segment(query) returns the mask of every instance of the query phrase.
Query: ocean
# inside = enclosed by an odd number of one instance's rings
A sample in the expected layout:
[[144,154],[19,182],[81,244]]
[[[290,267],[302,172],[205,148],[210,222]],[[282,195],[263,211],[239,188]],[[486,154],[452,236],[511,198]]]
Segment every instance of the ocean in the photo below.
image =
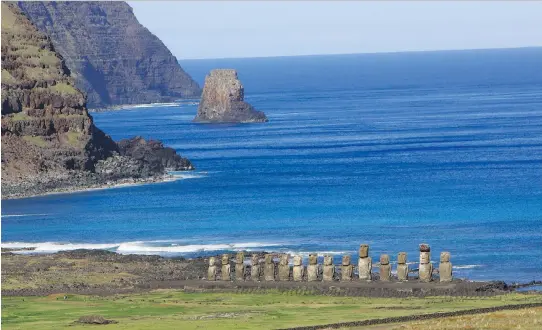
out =
[[542,48],[344,55],[180,61],[183,68],[203,86],[204,75],[212,68],[235,68],[245,88],[246,100],[268,115],[268,124],[192,124],[198,100],[130,107],[120,111],[93,113],[96,125],[117,140],[137,135],[162,140],[193,162],[197,169],[174,182],[2,201],[2,247],[35,246],[38,253],[80,248],[103,248],[119,252],[193,257],[241,250],[333,254],[338,262],[343,253],[356,255],[360,243],[368,243],[375,263],[381,253],[389,253],[393,264],[399,251],[407,251],[409,263],[418,261],[418,243],[430,243],[433,262],[438,263],[440,251],[451,251],[455,276],[477,280],[542,281]]

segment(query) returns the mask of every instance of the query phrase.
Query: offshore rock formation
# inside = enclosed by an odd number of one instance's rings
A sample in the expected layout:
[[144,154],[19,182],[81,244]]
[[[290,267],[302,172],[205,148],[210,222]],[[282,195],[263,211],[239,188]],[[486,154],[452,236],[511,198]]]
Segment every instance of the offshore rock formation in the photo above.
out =
[[232,123],[263,122],[267,122],[268,120],[265,114],[261,111],[257,111],[249,104],[244,101],[244,89],[241,83],[238,79],[236,70],[231,69],[214,69],[206,77],[203,91],[197,115],[193,121],[200,122],[228,122]]
[[180,98],[199,97],[201,90],[197,83],[181,68],[176,59],[163,43],[147,29],[138,22],[130,6],[124,2],[103,2],[93,1],[55,2],[21,1],[17,4],[39,30],[49,35],[55,48],[65,58],[67,67],[72,71],[77,87],[87,93],[88,97],[87,101],[90,108],[97,108],[123,104],[135,104],[161,102],[169,102]]
[[166,169],[184,170],[193,168],[189,161],[178,156],[173,149],[165,148],[157,141],[147,142],[140,138],[124,141],[117,145],[113,140],[94,125],[92,117],[88,114],[83,93],[76,88],[62,57],[57,54],[48,37],[39,31],[19,10],[15,4],[2,2],[2,82],[1,87],[2,119],[1,124],[2,146],[2,198],[36,195],[54,191],[63,191],[104,185],[120,179],[151,178],[164,175]]

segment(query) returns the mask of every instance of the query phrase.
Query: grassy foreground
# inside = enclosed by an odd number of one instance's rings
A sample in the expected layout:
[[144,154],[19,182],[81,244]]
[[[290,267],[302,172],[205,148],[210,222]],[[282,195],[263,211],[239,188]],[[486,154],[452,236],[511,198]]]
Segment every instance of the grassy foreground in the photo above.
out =
[[413,322],[402,325],[396,325],[389,328],[395,330],[415,330],[419,329],[430,330],[440,330],[445,329],[449,330],[470,329],[487,330],[485,329],[497,330],[520,329],[542,329],[542,307],[511,311],[502,311],[484,314],[467,316],[453,317],[435,320],[428,320],[421,322]]
[[[542,295],[511,294],[491,297],[468,297],[384,298],[340,297],[305,295],[294,292],[280,293],[272,291],[257,294],[227,293],[190,293],[172,290],[158,290],[150,293],[106,296],[69,295],[65,301],[63,295],[52,295],[45,297],[2,297],[2,329],[58,329],[66,327],[73,329],[83,328],[88,329],[88,325],[73,323],[81,316],[97,314],[119,322],[116,324],[102,325],[98,328],[112,329],[267,329],[331,323],[398,316],[460,310],[514,304],[542,302]],[[428,328],[420,324],[406,329]],[[511,311],[513,316],[526,311]],[[444,322],[444,319],[426,323]],[[464,318],[474,318],[480,316],[469,316]]]

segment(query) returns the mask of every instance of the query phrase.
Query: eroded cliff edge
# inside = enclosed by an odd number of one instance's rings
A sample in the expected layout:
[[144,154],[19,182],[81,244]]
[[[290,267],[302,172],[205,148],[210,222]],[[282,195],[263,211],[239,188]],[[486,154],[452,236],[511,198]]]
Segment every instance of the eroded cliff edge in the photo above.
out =
[[239,79],[235,70],[231,69],[214,69],[206,76],[202,95],[197,114],[194,120],[196,122],[225,122],[236,123],[259,122],[267,122],[268,120],[266,116],[263,112],[255,110],[253,106],[244,101],[244,88]]
[[2,2],[1,93],[2,118],[1,123],[2,183],[2,198],[37,195],[55,191],[67,191],[114,184],[118,182],[125,182],[162,180],[167,170],[189,170],[194,168],[191,163],[157,141],[146,141],[141,138],[135,138],[117,143],[94,125],[92,117],[88,114],[84,94],[76,88],[62,57],[56,52],[48,37],[39,31],[19,10],[15,4]]
[[89,108],[100,108],[124,104],[137,104],[161,102],[169,102],[177,99],[199,97],[201,90],[197,83],[181,68],[176,59],[160,39],[139,23],[130,6],[126,2],[106,1],[77,1],[65,2],[21,1],[17,4],[39,30],[48,35],[59,54],[64,57],[67,66],[72,72],[77,87],[86,93]]

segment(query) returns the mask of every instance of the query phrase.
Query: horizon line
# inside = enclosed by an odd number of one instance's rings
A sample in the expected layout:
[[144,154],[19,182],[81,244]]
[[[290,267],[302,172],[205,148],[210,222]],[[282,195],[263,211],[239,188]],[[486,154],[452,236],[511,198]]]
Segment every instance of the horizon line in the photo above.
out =
[[358,55],[383,54],[412,53],[420,53],[443,52],[477,51],[492,50],[504,50],[525,49],[542,48],[542,45],[537,45],[535,46],[502,47],[478,48],[452,49],[443,49],[421,50],[409,50],[387,51],[383,51],[352,53],[336,53],[314,54],[306,54],[284,55],[255,56],[229,57],[216,57],[194,58],[177,58],[177,61],[185,61],[208,60],[242,59],[255,59],[274,58],[297,57],[312,57],[325,56]]

